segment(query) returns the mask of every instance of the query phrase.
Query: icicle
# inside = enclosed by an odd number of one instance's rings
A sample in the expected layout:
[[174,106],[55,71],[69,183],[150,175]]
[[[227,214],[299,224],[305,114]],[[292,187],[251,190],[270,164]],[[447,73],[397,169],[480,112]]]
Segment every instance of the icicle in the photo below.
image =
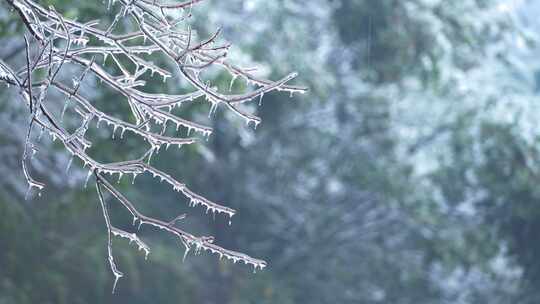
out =
[[112,135],[112,139],[115,139],[115,133],[118,126],[116,125],[114,125]]
[[191,248],[186,245],[185,247],[186,247],[183,257],[182,261],[185,262],[185,260],[189,252],[190,249]]
[[134,226],[136,223],[138,219],[138,217],[136,216],[133,217],[133,221],[132,225]]
[[134,184],[136,178],[138,174],[139,173],[133,173],[133,177],[132,184]]
[[261,106],[262,105],[263,95],[264,97],[264,93],[263,91],[260,95],[259,101],[258,105]]
[[236,74],[234,74],[231,79],[229,87],[229,92],[233,91],[232,90],[232,88],[236,79],[239,76]]
[[123,175],[123,172],[118,172],[118,174],[119,174],[117,183],[120,183],[121,179]]
[[89,180],[91,175],[92,175],[92,170],[89,170],[89,171],[86,178],[84,186],[85,189],[87,186],[87,184]]
[[73,161],[73,157],[74,159],[73,155],[72,155],[69,160],[66,168],[66,173],[68,172],[70,168]]
[[211,106],[208,117],[211,118],[213,115],[214,117],[217,110],[217,108],[219,103],[212,100],[209,102],[211,102]]
[[65,100],[63,109],[62,110],[61,116],[60,120],[63,121],[63,118],[67,109],[69,102],[69,98]]
[[25,200],[29,200],[27,199],[29,198],[32,187],[33,186],[29,185],[27,190],[25,194]]
[[37,151],[32,145],[31,149],[30,160],[32,160],[35,155],[37,152]]
[[37,139],[38,142],[42,140],[41,139],[43,135],[45,127],[41,127],[40,132]]

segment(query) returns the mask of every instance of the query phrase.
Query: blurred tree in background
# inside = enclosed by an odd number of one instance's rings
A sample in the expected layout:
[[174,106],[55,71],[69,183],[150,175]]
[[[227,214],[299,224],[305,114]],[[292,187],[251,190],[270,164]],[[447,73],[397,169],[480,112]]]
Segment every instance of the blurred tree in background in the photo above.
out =
[[[148,262],[122,242],[117,242],[118,262],[128,274],[111,296],[102,219],[93,191],[83,189],[76,169],[65,175],[66,156],[52,144],[41,152],[42,171],[56,187],[31,200],[24,201],[25,182],[19,167],[23,137],[16,133],[25,122],[25,113],[8,99],[14,94],[2,87],[0,142],[1,168],[0,183],[0,303],[149,303],[539,303],[540,264],[536,228],[540,226],[540,195],[536,186],[540,172],[537,76],[535,37],[540,28],[530,17],[540,10],[534,1],[320,0],[307,1],[210,0],[193,11],[196,30],[203,35],[222,25],[225,37],[236,45],[231,55],[245,66],[256,65],[272,77],[296,69],[312,91],[307,95],[286,100],[279,94],[269,94],[256,109],[264,122],[255,132],[245,127],[243,122],[219,110],[213,122],[216,133],[207,143],[175,153],[163,153],[157,165],[180,164],[175,173],[212,197],[242,211],[231,227],[219,217],[209,225],[205,218],[189,217],[189,225],[199,232],[212,234],[226,247],[241,248],[270,262],[268,268],[253,275],[249,269],[203,255],[182,260],[182,254],[166,237],[146,232],[154,250]],[[1,60],[15,64],[24,60],[14,38],[23,28],[3,2],[0,7]],[[181,211],[174,193],[166,194],[157,186],[141,178],[136,189],[124,189],[143,201],[158,197],[162,204],[148,211],[160,216]],[[104,3],[87,1],[41,1],[81,20],[92,20],[107,13]],[[103,137],[98,150],[104,155],[130,152],[120,151]],[[184,108],[185,114],[204,120],[204,106],[195,105]],[[214,75],[225,87],[231,84],[221,75]],[[118,220],[131,224],[125,214],[117,213]],[[73,181],[68,189],[61,183],[69,176]],[[103,102],[112,96],[94,92]]]

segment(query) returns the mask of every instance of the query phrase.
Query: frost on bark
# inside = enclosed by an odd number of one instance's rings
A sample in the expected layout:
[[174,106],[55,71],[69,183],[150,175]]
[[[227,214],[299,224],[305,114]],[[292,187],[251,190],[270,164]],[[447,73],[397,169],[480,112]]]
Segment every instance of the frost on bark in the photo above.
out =
[[[112,236],[118,236],[136,244],[148,256],[151,248],[136,235],[117,228],[111,223],[104,194],[108,193],[133,216],[133,224],[153,226],[177,236],[185,247],[185,255],[191,250],[198,253],[202,250],[209,251],[234,262],[240,261],[260,269],[266,266],[265,262],[242,253],[222,248],[214,243],[211,236],[196,236],[176,226],[186,215],[180,215],[166,221],[143,215],[105,176],[117,175],[119,179],[124,175],[135,177],[140,174],[149,174],[187,197],[190,206],[202,205],[209,212],[233,217],[235,210],[201,196],[167,173],[153,167],[150,163],[153,154],[163,148],[195,144],[200,136],[207,137],[212,133],[212,128],[176,116],[172,110],[185,103],[199,99],[210,103],[210,115],[220,105],[245,120],[248,125],[258,126],[260,119],[242,108],[243,104],[254,100],[259,101],[265,93],[276,90],[302,94],[306,89],[288,84],[297,74],[293,73],[276,81],[257,78],[251,70],[238,67],[228,62],[227,55],[230,45],[217,45],[218,31],[206,39],[197,41],[187,22],[192,6],[202,0],[192,0],[179,3],[166,3],[155,0],[118,0],[107,3],[107,9],[118,9],[111,24],[103,25],[100,20],[84,22],[64,17],[52,7],[46,8],[31,0],[6,0],[19,16],[30,35],[24,37],[26,61],[25,67],[17,70],[0,60],[0,80],[8,85],[15,86],[29,110],[29,119],[22,161],[22,169],[30,190],[43,190],[45,184],[32,177],[30,160],[36,151],[33,130],[51,135],[54,140],[59,140],[69,153],[80,160],[88,170],[87,182],[93,176],[96,183],[97,194],[108,231],[108,260],[115,279],[113,290],[123,273],[117,268],[112,251]],[[144,139],[148,145],[148,151],[136,159],[113,163],[102,163],[85,152],[93,143],[85,135],[93,122],[97,128],[104,123],[112,129],[112,137],[129,132]],[[132,121],[120,119],[101,110],[80,91],[81,83],[92,77],[120,95],[129,106]],[[254,86],[253,90],[238,94],[219,89],[204,78],[203,72],[216,68],[228,72],[231,82],[238,78]],[[180,95],[149,92],[145,79],[159,76],[165,81],[174,75],[180,76],[192,86],[192,92]],[[60,114],[52,111],[56,101],[49,97],[52,90],[65,96]],[[72,133],[64,123],[64,115],[78,116],[79,125]],[[149,60],[149,56],[164,56],[172,63],[164,68]],[[82,72],[76,75],[69,75],[73,69],[65,69],[69,65],[79,66]],[[188,137],[166,135],[170,128]],[[62,80],[60,74],[68,74],[72,84]],[[125,32],[126,24],[130,24],[136,30]],[[193,130],[195,136],[189,137]]]

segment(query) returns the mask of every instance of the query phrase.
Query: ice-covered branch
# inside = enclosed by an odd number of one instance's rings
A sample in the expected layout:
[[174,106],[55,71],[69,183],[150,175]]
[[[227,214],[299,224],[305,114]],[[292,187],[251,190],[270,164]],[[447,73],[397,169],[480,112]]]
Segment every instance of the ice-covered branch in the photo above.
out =
[[[29,107],[29,122],[22,160],[23,171],[31,191],[33,187],[41,191],[46,186],[31,177],[31,157],[36,151],[32,138],[32,130],[37,127],[59,140],[70,154],[81,161],[88,170],[88,178],[95,175],[97,192],[108,234],[108,260],[116,282],[125,274],[118,270],[112,251],[112,237],[117,236],[135,243],[148,256],[151,248],[136,235],[112,226],[104,191],[107,192],[132,214],[135,223],[156,227],[177,236],[185,247],[185,252],[206,250],[236,262],[240,261],[261,269],[267,266],[265,262],[241,253],[223,248],[213,243],[213,237],[197,237],[175,226],[186,215],[180,215],[167,222],[143,215],[131,202],[107,181],[104,174],[131,175],[134,179],[137,175],[147,173],[165,183],[188,199],[190,206],[202,205],[207,212],[223,213],[231,218],[236,210],[210,200],[194,192],[170,174],[150,165],[152,155],[164,147],[193,144],[199,141],[197,137],[189,137],[192,130],[207,137],[212,133],[212,129],[199,123],[179,117],[171,111],[185,103],[200,101],[210,103],[211,115],[220,104],[249,123],[260,124],[260,118],[241,109],[241,104],[256,100],[260,102],[265,94],[274,91],[285,91],[291,94],[306,92],[305,88],[288,84],[297,74],[292,73],[276,81],[261,79],[252,74],[252,70],[240,68],[230,63],[227,58],[230,44],[218,44],[220,29],[206,39],[199,40],[186,22],[191,16],[191,7],[202,0],[192,0],[176,3],[167,3],[155,0],[113,0],[108,3],[108,9],[118,9],[113,21],[105,26],[99,19],[84,23],[64,17],[52,7],[45,8],[35,1],[25,0],[3,0],[9,3],[25,25],[33,40],[26,39],[26,65],[19,70],[12,69],[7,63],[0,61],[0,82],[17,87],[23,102]],[[93,143],[85,135],[94,122],[98,129],[102,122],[111,127],[113,139],[119,129],[121,139],[126,131],[146,141],[149,145],[147,152],[138,159],[111,163],[102,162],[85,152]],[[131,113],[120,117],[133,117],[134,121],[119,118],[100,109],[91,98],[85,96],[81,85],[90,79],[99,81],[124,98],[113,102],[126,102]],[[192,92],[180,95],[148,92],[146,79],[158,76],[165,81],[175,75],[184,78],[192,87]],[[235,79],[241,78],[255,89],[241,93],[222,91],[205,76],[210,69],[218,69],[230,75],[232,85]],[[70,133],[63,116],[76,112],[81,123]],[[178,131],[181,127],[187,129],[188,138],[164,134],[169,128]],[[49,97],[52,89],[64,97],[62,105]],[[77,75],[68,75],[65,66],[77,67],[83,71]],[[168,59],[171,64],[162,64],[148,60],[149,56]],[[119,33],[119,24],[130,24],[131,32]],[[62,109],[58,118],[54,113],[58,106]],[[66,84],[66,78],[71,79],[72,86]]]

